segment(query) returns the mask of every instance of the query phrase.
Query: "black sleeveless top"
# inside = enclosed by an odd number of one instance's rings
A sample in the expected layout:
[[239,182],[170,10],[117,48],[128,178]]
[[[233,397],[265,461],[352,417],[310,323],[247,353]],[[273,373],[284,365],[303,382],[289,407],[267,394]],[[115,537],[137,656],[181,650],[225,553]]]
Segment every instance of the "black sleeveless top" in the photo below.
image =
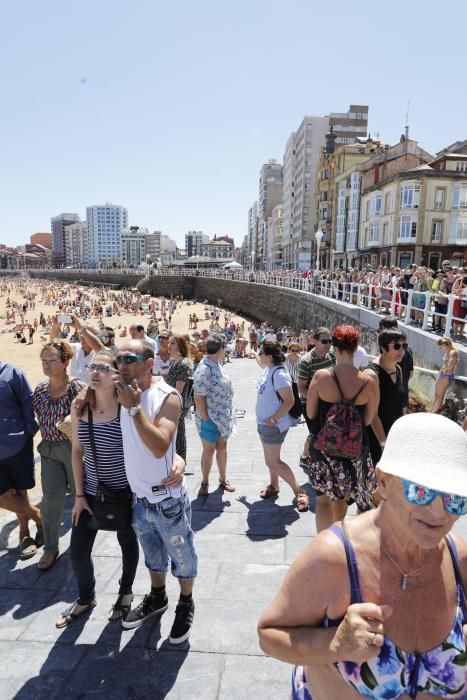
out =
[[[386,437],[394,422],[403,415],[403,410],[407,400],[406,393],[402,378],[402,372],[400,366],[396,366],[397,377],[396,382],[392,382],[391,375],[378,364],[371,362],[366,369],[371,370],[378,376],[380,395],[380,400],[378,408],[378,415],[381,421]],[[376,466],[381,457],[382,451],[378,440],[370,426],[369,434],[370,448],[373,464]]]

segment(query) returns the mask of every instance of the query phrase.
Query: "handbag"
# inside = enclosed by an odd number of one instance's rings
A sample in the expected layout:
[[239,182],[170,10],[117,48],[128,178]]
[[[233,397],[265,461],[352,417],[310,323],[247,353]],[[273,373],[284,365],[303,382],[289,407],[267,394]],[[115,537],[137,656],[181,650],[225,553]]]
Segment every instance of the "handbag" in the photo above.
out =
[[94,464],[97,476],[97,485],[92,517],[86,525],[93,530],[105,530],[116,531],[123,530],[130,526],[131,522],[132,508],[132,493],[129,487],[117,490],[112,490],[107,487],[100,481],[99,477],[97,457],[93,426],[93,418],[91,409],[88,406],[88,417],[89,435]]

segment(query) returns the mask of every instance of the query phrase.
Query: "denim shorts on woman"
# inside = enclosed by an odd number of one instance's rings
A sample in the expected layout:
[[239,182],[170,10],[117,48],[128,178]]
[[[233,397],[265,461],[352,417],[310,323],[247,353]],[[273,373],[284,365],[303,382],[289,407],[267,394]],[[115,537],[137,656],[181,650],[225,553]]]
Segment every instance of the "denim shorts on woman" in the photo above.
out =
[[197,576],[197,557],[194,547],[191,525],[191,504],[186,494],[178,498],[169,497],[157,503],[151,503],[145,498],[137,498],[133,510],[133,517],[132,524],[144,553],[147,568],[156,573],[167,573],[170,558],[172,575],[180,579],[191,579]]
[[282,444],[287,434],[288,430],[281,432],[277,426],[270,426],[259,424],[257,424],[257,431],[260,437],[262,443],[267,444]]

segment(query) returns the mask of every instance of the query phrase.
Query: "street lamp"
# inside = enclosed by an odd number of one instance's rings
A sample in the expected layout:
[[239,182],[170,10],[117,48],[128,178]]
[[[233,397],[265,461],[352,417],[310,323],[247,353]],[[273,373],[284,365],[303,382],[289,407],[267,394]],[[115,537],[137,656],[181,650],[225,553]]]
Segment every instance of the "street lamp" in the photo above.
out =
[[316,263],[316,272],[319,272],[320,266],[320,262],[319,253],[320,247],[323,237],[323,232],[320,227],[315,233],[315,237],[317,246]]

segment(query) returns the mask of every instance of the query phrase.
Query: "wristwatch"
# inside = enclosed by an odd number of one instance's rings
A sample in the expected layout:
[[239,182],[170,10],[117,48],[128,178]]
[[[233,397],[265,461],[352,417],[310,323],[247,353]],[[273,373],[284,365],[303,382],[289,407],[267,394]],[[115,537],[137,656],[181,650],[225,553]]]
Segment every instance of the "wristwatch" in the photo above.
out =
[[129,410],[129,415],[133,417],[143,412],[141,405],[139,405],[137,406],[131,407]]

